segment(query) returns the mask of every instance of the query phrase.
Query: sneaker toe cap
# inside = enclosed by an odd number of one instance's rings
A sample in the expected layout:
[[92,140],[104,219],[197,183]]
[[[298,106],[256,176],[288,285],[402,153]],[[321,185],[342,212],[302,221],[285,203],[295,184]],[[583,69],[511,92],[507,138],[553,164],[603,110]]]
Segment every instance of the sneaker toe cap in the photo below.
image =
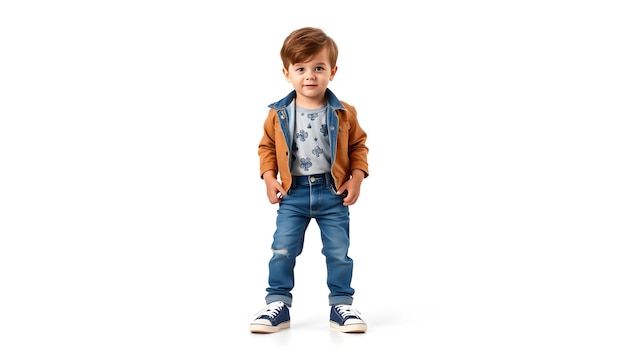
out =
[[267,319],[256,319],[250,324],[257,325],[272,326],[272,323]]
[[352,318],[348,319],[344,322],[344,325],[363,325],[364,323],[364,321],[360,319]]

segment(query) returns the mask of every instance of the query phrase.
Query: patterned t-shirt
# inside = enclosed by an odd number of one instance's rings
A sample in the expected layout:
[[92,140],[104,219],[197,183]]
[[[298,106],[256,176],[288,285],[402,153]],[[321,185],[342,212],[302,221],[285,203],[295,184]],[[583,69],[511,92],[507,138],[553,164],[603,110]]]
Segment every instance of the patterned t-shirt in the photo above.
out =
[[328,133],[326,114],[326,106],[315,109],[306,109],[296,105],[295,114],[295,130],[292,151],[292,160],[294,161],[292,167],[292,174],[298,176],[326,173],[330,172],[330,145]]

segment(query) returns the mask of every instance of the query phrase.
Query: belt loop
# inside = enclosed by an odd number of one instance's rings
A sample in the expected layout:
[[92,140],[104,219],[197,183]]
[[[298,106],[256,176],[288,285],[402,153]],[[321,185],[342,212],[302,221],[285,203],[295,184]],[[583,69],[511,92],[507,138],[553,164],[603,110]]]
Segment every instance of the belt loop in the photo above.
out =
[[325,173],[326,184],[328,188],[333,189],[331,190],[336,191],[335,185],[333,180],[332,175],[331,173]]
[[298,185],[298,177],[296,176],[292,176],[292,181],[291,185],[290,190],[293,189],[295,189]]

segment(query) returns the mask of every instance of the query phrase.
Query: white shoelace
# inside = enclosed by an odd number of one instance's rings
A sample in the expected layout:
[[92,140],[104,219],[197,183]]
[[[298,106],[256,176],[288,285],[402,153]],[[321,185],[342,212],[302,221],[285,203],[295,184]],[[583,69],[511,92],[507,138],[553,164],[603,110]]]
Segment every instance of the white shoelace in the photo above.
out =
[[278,302],[273,302],[268,305],[268,306],[257,313],[254,317],[254,318],[258,318],[265,315],[271,317],[269,318],[273,318],[277,315],[284,305],[284,303],[280,301],[276,301]]
[[349,305],[336,305],[335,307],[336,307],[338,312],[344,319],[351,316],[355,317],[359,319],[361,314],[359,311],[353,308]]

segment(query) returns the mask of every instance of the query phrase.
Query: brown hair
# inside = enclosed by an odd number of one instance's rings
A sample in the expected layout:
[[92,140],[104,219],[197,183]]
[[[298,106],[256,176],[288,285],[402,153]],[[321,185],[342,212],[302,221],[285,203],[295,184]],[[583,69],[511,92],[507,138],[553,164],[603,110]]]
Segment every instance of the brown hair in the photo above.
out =
[[338,54],[338,48],[334,40],[328,36],[321,29],[312,27],[305,27],[294,31],[285,39],[282,47],[280,53],[284,68],[288,69],[289,65],[294,63],[305,62],[312,57],[324,49],[328,49],[330,64],[333,69],[336,65]]

